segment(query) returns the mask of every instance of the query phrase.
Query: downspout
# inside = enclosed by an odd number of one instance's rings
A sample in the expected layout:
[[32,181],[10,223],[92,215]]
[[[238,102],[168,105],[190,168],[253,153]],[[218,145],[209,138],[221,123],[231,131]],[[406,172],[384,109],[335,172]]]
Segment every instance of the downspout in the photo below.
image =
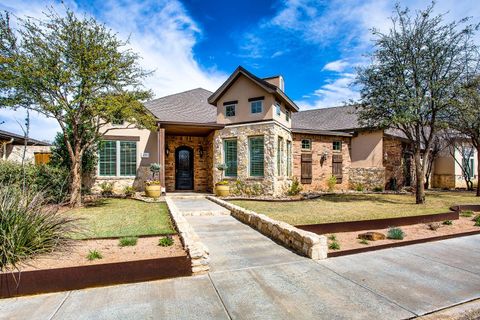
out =
[[6,160],[7,152],[7,146],[8,144],[12,144],[14,142],[14,138],[11,138],[10,141],[4,143],[3,146],[3,150],[4,148],[2,158],[4,160]]

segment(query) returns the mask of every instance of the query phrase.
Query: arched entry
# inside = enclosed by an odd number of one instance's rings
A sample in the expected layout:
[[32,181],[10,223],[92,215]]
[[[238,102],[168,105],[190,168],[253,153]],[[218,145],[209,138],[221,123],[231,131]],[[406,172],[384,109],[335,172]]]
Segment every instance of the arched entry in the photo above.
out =
[[192,148],[185,146],[180,146],[175,151],[175,188],[178,190],[194,190],[194,163],[193,159],[194,155]]

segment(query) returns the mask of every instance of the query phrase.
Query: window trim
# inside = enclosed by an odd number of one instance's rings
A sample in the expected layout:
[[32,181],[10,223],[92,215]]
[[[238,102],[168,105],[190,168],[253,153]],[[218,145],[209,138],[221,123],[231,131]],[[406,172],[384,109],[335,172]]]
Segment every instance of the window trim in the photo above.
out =
[[[263,99],[261,100],[256,100],[250,101],[250,113],[253,114],[262,114],[263,112]],[[253,105],[257,103],[261,104],[260,105],[260,111],[256,112],[253,112]]]
[[288,140],[286,142],[286,154],[287,152],[286,159],[287,162],[286,167],[286,173],[288,177],[291,177],[292,175],[292,141]]
[[[228,104],[224,105],[225,115],[225,117],[235,117],[236,115],[236,104],[231,103],[233,104]],[[228,113],[227,108],[229,107],[233,107],[233,115],[228,115]]]
[[279,117],[281,117],[281,113],[282,113],[281,109],[281,105],[280,103],[276,101],[275,104],[276,111],[276,115]]
[[291,118],[291,111],[287,109],[285,110],[286,120],[288,122],[289,122]]
[[227,174],[227,170],[225,170],[225,177],[230,178],[234,178],[238,177],[238,139],[236,138],[227,138],[223,139],[223,163],[227,164],[226,157],[226,142],[229,141],[235,141],[236,143],[236,158],[237,156],[236,162],[236,166],[235,175],[231,175]]
[[[254,178],[263,178],[265,175],[265,137],[262,135],[258,135],[254,136],[249,136],[248,139],[248,173],[249,177]],[[261,138],[263,142],[263,155],[262,162],[263,166],[262,175],[252,175],[252,162],[251,155],[252,157],[251,148],[251,141],[254,139],[258,139]]]
[[[337,141],[333,141],[332,144],[332,151],[335,152],[342,152],[342,141],[336,140]],[[338,143],[339,143],[340,149],[335,149],[335,144]]]
[[277,176],[279,177],[283,177],[284,175],[284,164],[283,166],[284,158],[284,141],[283,137],[278,136],[277,147]]
[[[312,139],[302,139],[301,142],[301,150],[307,151],[311,151],[312,149]],[[304,148],[304,144],[302,143],[305,141],[309,141],[309,148]]]
[[[137,140],[119,140],[105,139],[102,141],[111,141],[115,142],[115,175],[100,175],[100,148],[97,153],[98,158],[97,165],[97,177],[104,179],[115,179],[130,178],[134,178],[137,176],[136,172],[138,168],[138,145]],[[135,143],[135,175],[120,175],[121,169],[121,142],[128,142]]]

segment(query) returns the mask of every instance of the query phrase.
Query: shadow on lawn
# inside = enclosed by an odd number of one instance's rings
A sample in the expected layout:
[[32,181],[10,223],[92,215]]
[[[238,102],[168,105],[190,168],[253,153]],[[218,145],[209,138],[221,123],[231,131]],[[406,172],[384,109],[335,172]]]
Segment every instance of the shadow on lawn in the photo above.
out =
[[[317,199],[320,200],[337,203],[350,202],[357,202],[361,201],[370,202],[384,203],[393,204],[406,204],[410,203],[409,198],[408,200],[409,195],[404,195],[406,199],[396,199],[388,198],[382,194],[375,195],[369,194],[370,195],[358,194],[340,194],[336,195],[324,195]],[[415,199],[412,197],[413,204]]]
[[103,207],[107,205],[108,205],[108,199],[104,198],[99,199],[93,200],[84,204],[84,207],[87,208],[96,208]]

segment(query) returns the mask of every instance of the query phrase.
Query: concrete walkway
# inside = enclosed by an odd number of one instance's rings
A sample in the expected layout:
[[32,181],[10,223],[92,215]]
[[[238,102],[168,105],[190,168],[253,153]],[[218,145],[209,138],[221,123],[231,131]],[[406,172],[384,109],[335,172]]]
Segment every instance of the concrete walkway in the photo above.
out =
[[183,216],[208,216],[225,215],[229,215],[229,210],[213,202],[208,200],[203,196],[183,196],[179,195],[171,196],[167,195],[166,197],[170,199],[177,207],[181,211]]
[[0,319],[256,319],[406,319],[475,299],[480,298],[480,235],[329,259],[317,262],[299,256],[282,247],[230,216],[192,216],[187,218],[210,250],[211,262],[211,272],[206,275],[82,290],[20,298],[0,300]]

